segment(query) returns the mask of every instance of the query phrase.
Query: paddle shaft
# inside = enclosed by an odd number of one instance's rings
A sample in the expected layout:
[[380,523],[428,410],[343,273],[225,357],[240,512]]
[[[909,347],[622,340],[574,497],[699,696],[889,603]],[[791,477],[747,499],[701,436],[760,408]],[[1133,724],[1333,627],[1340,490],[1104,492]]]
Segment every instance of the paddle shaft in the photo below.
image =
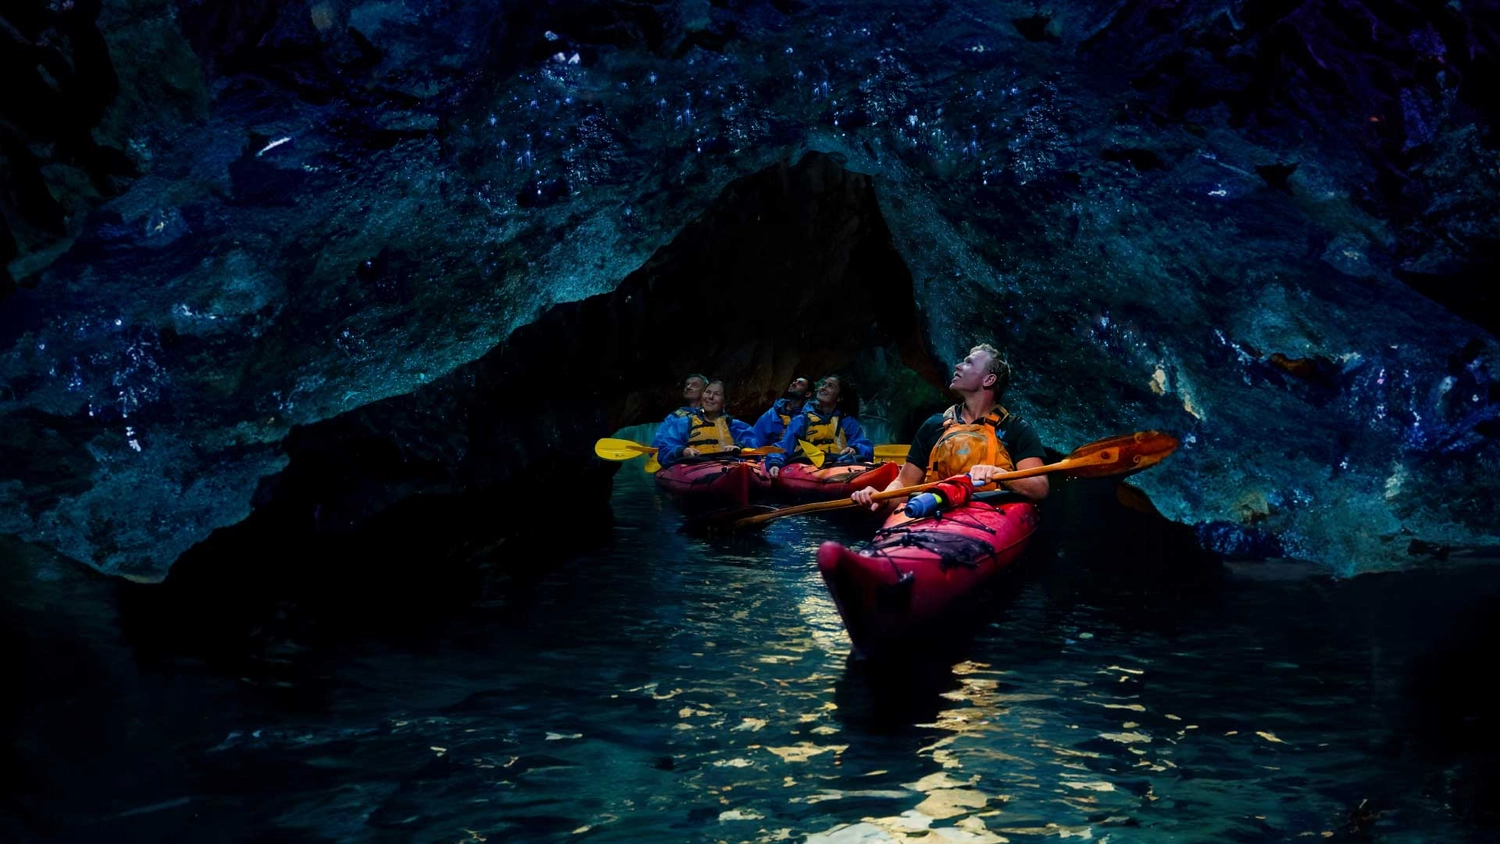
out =
[[[701,454],[700,456],[707,457],[716,455],[733,456],[743,455],[750,456],[759,456],[782,452],[778,446],[764,446],[766,447],[742,448],[736,452],[718,452]],[[641,452],[642,454],[655,455],[659,449],[653,447],[634,445],[630,447]]]
[[[1055,463],[993,475],[988,481],[995,484],[1053,473],[1063,473],[1094,466],[1105,465],[1119,461],[1120,449],[1105,449],[1084,456],[1067,458]],[[793,515],[859,506],[852,498],[794,506],[769,513],[741,519],[734,523],[737,527],[758,524]],[[917,493],[939,486],[941,480],[879,492],[871,496],[871,501],[884,501]]]

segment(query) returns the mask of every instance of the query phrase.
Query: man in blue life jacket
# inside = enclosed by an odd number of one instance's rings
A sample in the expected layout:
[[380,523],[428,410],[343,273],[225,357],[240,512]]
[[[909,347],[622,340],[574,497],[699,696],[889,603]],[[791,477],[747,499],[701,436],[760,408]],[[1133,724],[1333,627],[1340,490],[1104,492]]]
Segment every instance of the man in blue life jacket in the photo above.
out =
[[780,443],[783,453],[767,455],[765,464],[772,477],[778,476],[788,457],[796,460],[801,451],[801,441],[809,442],[839,463],[873,460],[873,445],[864,432],[855,414],[853,394],[838,375],[829,375],[821,379],[814,399],[806,403],[801,412],[790,421]]
[[661,433],[674,418],[682,419],[695,412],[701,405],[702,395],[710,380],[707,376],[695,373],[685,377],[682,395],[683,405],[669,414],[658,427],[656,435],[653,437],[652,446],[661,449],[661,443],[657,441],[660,437]]
[[782,397],[778,398],[773,404],[757,421],[753,427],[757,435],[762,443],[771,444],[780,442],[791,419],[798,414],[813,395],[812,382],[805,377],[797,376],[792,379]]
[[665,468],[682,460],[718,455],[733,456],[743,448],[752,448],[761,445],[752,428],[747,424],[723,412],[726,396],[723,381],[710,381],[702,392],[701,407],[681,416],[674,414],[666,419],[659,429],[654,442],[658,450],[656,456],[659,463]]
[[[949,387],[962,401],[925,421],[917,430],[901,473],[885,490],[895,490],[968,472],[978,486],[996,474],[1045,465],[1046,453],[1038,436],[1027,421],[1009,412],[997,402],[1010,382],[1011,368],[994,346],[986,343],[973,347],[965,358],[956,365]],[[1003,482],[999,486],[1037,502],[1046,498],[1050,489],[1046,475]],[[874,510],[894,506],[894,500],[870,501],[877,490],[863,489],[852,494],[851,499]]]

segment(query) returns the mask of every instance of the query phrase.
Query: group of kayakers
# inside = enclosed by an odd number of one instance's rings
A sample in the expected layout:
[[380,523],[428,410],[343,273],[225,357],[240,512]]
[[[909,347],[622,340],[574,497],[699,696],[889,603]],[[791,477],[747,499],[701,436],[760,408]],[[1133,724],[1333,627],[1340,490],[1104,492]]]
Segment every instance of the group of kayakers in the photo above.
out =
[[753,427],[723,412],[726,399],[724,383],[695,373],[684,380],[683,406],[669,414],[662,422],[652,443],[663,468],[687,458],[736,453],[743,449],[777,445],[783,452],[766,455],[767,468],[774,474],[784,464],[787,453],[801,453],[801,442],[810,443],[838,462],[872,459],[873,447],[854,414],[845,410],[846,393],[842,377],[830,374],[819,381],[815,391],[810,380],[799,375],[790,382],[785,392],[757,421]]
[[[693,373],[684,380],[683,406],[665,417],[653,441],[658,462],[664,467],[686,460],[775,445],[780,449],[764,456],[766,471],[775,478],[789,461],[806,460],[808,446],[823,452],[828,462],[842,464],[873,460],[874,447],[857,419],[857,399],[844,378],[832,373],[814,383],[802,375],[792,379],[783,395],[751,426],[725,413],[726,394],[724,382]],[[1046,455],[1038,435],[1024,419],[1007,411],[998,401],[1010,382],[1010,365],[994,346],[984,343],[974,346],[956,366],[949,387],[961,400],[942,413],[934,414],[918,428],[899,474],[884,490],[893,490],[967,473],[978,487],[997,474],[1044,465]],[[1050,487],[1045,475],[1001,482],[1002,487],[1034,501],[1046,498]],[[890,504],[871,500],[878,489],[862,488],[851,498],[875,511]]]

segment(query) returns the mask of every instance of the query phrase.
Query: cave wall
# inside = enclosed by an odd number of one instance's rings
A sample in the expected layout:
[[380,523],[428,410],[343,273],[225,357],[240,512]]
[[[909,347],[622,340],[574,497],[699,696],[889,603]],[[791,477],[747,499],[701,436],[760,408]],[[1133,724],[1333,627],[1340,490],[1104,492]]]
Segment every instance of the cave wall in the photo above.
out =
[[[1226,548],[1278,548],[1343,573],[1422,564],[1428,551],[1485,542],[1496,534],[1497,352],[1489,310],[1499,174],[1487,88],[1495,75],[1495,10],[1397,1],[1068,4],[615,3],[611,2],[383,4],[336,0],[24,2],[7,6],[0,32],[17,81],[0,99],[6,282],[0,317],[0,528],[111,572],[153,579],[208,535],[251,515],[264,479],[284,471],[304,429],[427,387],[485,356],[554,307],[616,290],[738,179],[818,150],[869,176],[897,254],[909,271],[923,354],[902,353],[903,366],[940,366],[981,336],[1005,347],[1020,372],[1010,403],[1033,418],[1056,450],[1127,430],[1159,426],[1185,435],[1174,466],[1140,481],[1163,512]],[[814,333],[715,357],[746,403],[790,354],[817,371],[829,335]],[[723,325],[753,325],[782,304],[750,279]],[[601,423],[652,421],[640,398],[593,411]]]

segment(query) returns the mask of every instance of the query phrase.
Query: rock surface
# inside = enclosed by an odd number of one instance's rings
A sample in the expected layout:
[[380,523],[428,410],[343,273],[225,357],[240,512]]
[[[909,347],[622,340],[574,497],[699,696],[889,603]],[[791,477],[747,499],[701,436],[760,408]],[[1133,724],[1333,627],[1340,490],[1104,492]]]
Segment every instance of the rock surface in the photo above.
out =
[[[554,453],[579,466],[593,438],[660,414],[683,371],[708,368],[732,381],[744,416],[789,372],[844,367],[900,385],[864,384],[897,438],[935,404],[945,368],[976,337],[992,338],[1019,370],[1009,405],[1032,418],[1058,452],[1128,429],[1169,428],[1186,443],[1171,462],[1135,480],[1161,513],[1228,553],[1276,553],[1317,561],[1338,574],[1403,566],[1496,535],[1500,398],[1492,305],[1500,173],[1486,93],[1496,80],[1497,18],[1491,9],[1389,2],[1116,4],[914,3],[362,3],[349,0],[69,3],[27,0],[0,12],[0,52],[18,81],[0,101],[0,256],[7,262],[0,308],[0,529],[112,572],[155,581],[187,550],[281,495],[306,504],[342,483],[335,512],[359,521],[411,493],[490,488],[539,476]],[[664,255],[692,267],[691,250],[746,225],[755,202],[744,186],[789,177],[787,214],[817,221],[719,264],[674,306],[652,297],[654,324],[633,324],[632,284],[650,290]],[[545,395],[571,373],[581,387],[563,413],[487,405],[483,395]],[[565,325],[576,317],[610,339],[515,337],[523,326]],[[878,272],[855,273],[853,254],[889,231]],[[315,452],[346,480],[302,478]],[[350,450],[370,430],[398,456]],[[855,193],[859,211],[819,206]],[[591,378],[598,359],[629,370]],[[792,246],[837,234],[823,250]],[[828,318],[862,330],[834,336]]]

